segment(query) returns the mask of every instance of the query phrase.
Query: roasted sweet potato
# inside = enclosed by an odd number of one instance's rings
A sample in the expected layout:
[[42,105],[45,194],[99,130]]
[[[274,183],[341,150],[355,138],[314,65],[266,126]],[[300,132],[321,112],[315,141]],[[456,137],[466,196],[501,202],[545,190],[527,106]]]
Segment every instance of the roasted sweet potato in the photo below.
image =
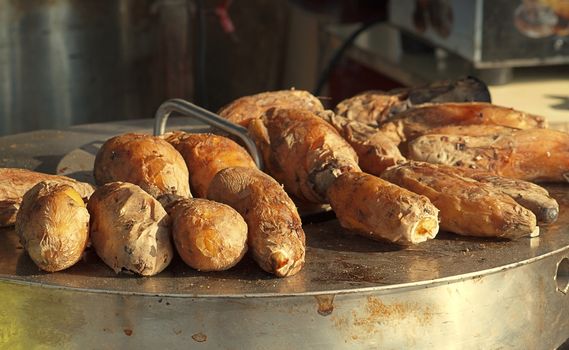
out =
[[246,242],[248,229],[247,225],[241,215],[227,205],[204,199],[183,199],[174,203],[169,212],[172,222],[172,234],[175,247],[183,261],[193,268],[202,271],[216,271],[227,270],[239,262],[247,250]]
[[190,172],[190,183],[192,190],[198,197],[205,198],[209,184],[215,175],[221,170],[228,167],[256,167],[255,163],[246,150],[232,140],[221,136],[209,134],[172,133],[164,136],[166,140],[172,144],[175,148],[183,157]]
[[238,99],[225,106],[219,110],[218,114],[224,118],[241,125],[247,127],[250,120],[259,118],[268,110],[274,108],[284,108],[301,109],[315,112],[324,110],[323,106],[317,98],[306,91],[291,89],[293,90],[285,90],[259,93],[255,95],[247,96]]
[[336,128],[340,134],[353,148],[357,154],[359,165],[364,172],[379,176],[385,169],[396,164],[406,161],[396,144],[382,132],[366,124],[339,116],[330,111],[326,111],[317,114],[320,117]]
[[453,176],[457,175],[475,180],[486,184],[490,186],[495,190],[511,197],[519,204],[532,212],[536,217],[538,223],[552,223],[557,219],[559,211],[559,206],[556,200],[550,196],[547,190],[536,184],[527,181],[499,176],[483,170],[450,166],[439,164],[431,164],[414,162],[415,167],[425,166],[433,170],[434,173],[440,172]]
[[[314,113],[304,110],[280,109],[274,109],[267,112],[262,120],[268,139],[264,144],[265,165],[268,172],[278,181],[284,184],[287,191],[303,201],[314,203],[327,203],[327,190],[335,179],[343,173],[353,171],[360,171],[357,161],[357,155],[353,149],[338,133],[331,125],[319,118]],[[252,135],[258,135],[255,130]]]
[[483,237],[499,237],[513,239],[530,235],[537,230],[535,214],[517,203],[509,196],[495,189],[490,185],[447,171],[441,171],[437,166],[426,163],[408,162],[389,169],[381,176],[385,179],[418,194],[426,195],[440,211],[440,225],[441,229],[463,235]]
[[184,197],[191,197],[188,170],[183,158],[172,145],[160,138],[148,135],[131,133],[113,137],[106,141],[97,154],[94,165],[94,176],[98,185],[119,181],[132,183],[137,185],[154,197],[159,198],[165,195],[174,195]]
[[79,193],[71,185],[46,182],[40,182],[27,191],[23,198],[20,209],[17,215],[15,228],[22,245],[36,265],[43,270],[50,272],[60,271],[73,265],[79,261],[87,244],[89,233],[89,214]]
[[438,210],[425,196],[419,195],[369,174],[352,172],[344,174],[337,179],[328,190],[328,194],[332,208],[336,212],[341,225],[362,235],[375,240],[384,240],[402,245],[419,243],[435,237],[439,230],[438,217]]
[[170,219],[162,205],[153,197],[136,185],[123,182],[114,182],[106,184],[95,191],[89,200],[87,207],[91,216],[90,227],[90,232],[92,244],[98,256],[111,268],[117,273],[127,271],[146,276],[151,276],[157,274],[167,267],[173,256],[173,250],[171,242],[169,229]]
[[294,204],[278,183],[268,175],[255,168],[249,167],[235,167],[224,169],[217,173],[210,184],[207,197],[212,200],[229,205],[243,216],[249,228],[248,241],[249,250],[255,260],[263,270],[281,277],[294,275],[303,267],[305,259],[305,235],[302,227],[302,223]]
[[[437,214],[424,209],[428,208],[428,201],[407,191],[388,184],[370,175],[366,176],[359,169],[355,152],[333,127],[310,111],[287,109],[268,110],[265,116],[251,121],[249,127],[251,133],[262,147],[266,166],[270,174],[283,183],[286,190],[302,200],[311,203],[331,203],[341,224],[366,236],[395,242],[401,244],[415,243],[435,236],[439,227],[430,220]],[[409,215],[405,222],[400,222],[397,230],[383,222],[390,213],[374,210],[367,212],[372,216],[366,219],[354,212],[354,208],[360,208],[358,201],[377,209],[383,207],[391,207],[393,212],[407,214],[409,206],[417,206],[417,215]],[[410,202],[390,202],[395,195],[403,197]],[[360,190],[360,181],[369,185],[370,193]],[[353,175],[343,177],[347,173],[358,173]],[[353,220],[359,220],[359,224],[355,225]],[[345,179],[336,184],[341,177]]]
[[408,159],[434,163],[486,170],[501,176],[530,181],[557,182],[567,181],[567,175],[569,171],[569,134],[564,132],[551,129],[529,129],[509,132],[502,134],[489,136],[425,135],[416,139],[409,144]]
[[79,182],[73,179],[63,176],[50,175],[24,169],[10,168],[0,168],[0,227],[12,225],[15,223],[17,213],[20,207],[24,194],[39,182],[46,181],[51,183],[66,184],[74,188],[83,199],[88,199],[94,190],[94,187],[90,184]]
[[502,107],[486,103],[460,103],[426,104],[399,114],[380,126],[380,130],[386,133],[392,140],[398,144],[410,141],[424,134],[430,129],[450,125],[467,125],[478,124],[503,126],[521,129],[538,128],[542,128],[546,126],[545,118],[514,110],[510,108]]
[[415,106],[426,103],[433,102],[491,102],[490,94],[486,84],[475,78],[471,77],[461,78],[462,79],[437,81],[431,84],[424,86],[390,90],[391,91],[367,91],[345,100],[339,103],[336,107],[336,113],[345,118],[363,123],[376,125],[385,122],[395,115]]

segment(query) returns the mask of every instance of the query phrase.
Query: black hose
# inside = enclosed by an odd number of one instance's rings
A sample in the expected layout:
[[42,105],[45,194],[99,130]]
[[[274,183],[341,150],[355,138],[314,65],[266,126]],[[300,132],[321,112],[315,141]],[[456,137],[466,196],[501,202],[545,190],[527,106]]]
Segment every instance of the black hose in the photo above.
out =
[[364,23],[357,29],[348,36],[334,54],[330,60],[325,68],[320,75],[315,89],[314,90],[313,95],[318,96],[322,93],[321,92],[329,78],[330,73],[333,70],[345,53],[351,46],[360,34],[364,32],[372,26],[384,20],[372,20]]

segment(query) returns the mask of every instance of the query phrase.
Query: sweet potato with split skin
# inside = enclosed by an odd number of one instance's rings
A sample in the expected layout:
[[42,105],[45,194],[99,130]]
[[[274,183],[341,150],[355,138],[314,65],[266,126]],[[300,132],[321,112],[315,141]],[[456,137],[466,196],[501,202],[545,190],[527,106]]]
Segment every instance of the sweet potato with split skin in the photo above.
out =
[[419,195],[374,176],[359,172],[361,173],[345,173],[337,179],[328,190],[328,194],[332,208],[336,212],[341,225],[362,235],[375,240],[384,240],[402,245],[407,245],[423,242],[436,236],[439,227],[438,218],[438,210],[425,196]]
[[[262,119],[263,125],[258,129],[266,128],[266,136],[268,140],[264,142],[265,165],[268,172],[278,181],[284,184],[286,190],[301,200],[311,203],[327,203],[327,190],[335,179],[343,173],[353,171],[360,171],[355,151],[337,132],[332,126],[311,112],[305,110],[278,109],[268,111]],[[256,131],[251,133],[259,138]]]
[[256,166],[253,160],[246,150],[232,140],[221,136],[210,134],[193,134],[178,132],[164,135],[165,140],[171,143],[174,147],[183,157],[190,172],[190,185],[197,197],[205,198],[209,184],[218,171],[228,167],[250,167],[255,168]]
[[220,116],[233,122],[247,127],[250,121],[254,119],[259,118],[268,110],[274,108],[286,108],[301,109],[315,112],[324,110],[320,100],[305,90],[286,90],[265,92],[249,96],[242,97],[221,108],[218,113]]
[[424,134],[430,129],[436,128],[448,125],[467,125],[478,124],[503,126],[524,129],[545,127],[546,123],[543,117],[533,115],[518,111],[511,108],[502,107],[486,103],[477,102],[475,103],[460,103],[426,104],[399,114],[378,128],[384,132],[395,142],[398,144],[410,141]]
[[87,244],[89,233],[89,214],[79,193],[74,188],[67,184],[40,182],[27,191],[23,198],[20,210],[17,215],[15,229],[24,248],[37,266],[43,270],[50,272],[60,271],[73,265],[79,261]]
[[486,85],[481,81],[472,77],[466,77],[455,80],[449,80],[437,81],[431,84],[425,86],[397,89],[386,91],[367,91],[345,100],[341,102],[337,105],[335,110],[337,114],[348,119],[368,124],[377,125],[383,123],[399,113],[418,105],[431,102],[491,102],[490,94]]
[[185,197],[191,197],[188,169],[182,157],[173,146],[161,138],[148,135],[131,133],[113,137],[106,141],[96,155],[94,166],[94,176],[98,185],[119,181],[132,183],[137,185],[157,199],[162,196],[173,195]]
[[89,200],[87,207],[91,216],[90,225],[90,234],[93,247],[98,256],[112,269],[117,273],[124,271],[132,272],[144,276],[151,276],[157,274],[167,267],[173,258],[173,250],[170,238],[170,218],[160,203],[137,185],[123,182],[113,182],[100,187],[93,194]]
[[239,167],[232,167],[219,171],[211,182],[208,191],[208,199],[227,204],[236,210],[244,217],[249,229],[247,243],[252,256],[262,269],[281,277],[292,276],[302,269],[305,259],[305,235],[302,227],[302,223],[294,204],[278,183],[268,175],[255,168]]
[[[467,177],[491,186],[497,191],[505,194],[511,197],[519,204],[529,210],[536,215],[537,222],[546,224],[554,222],[557,219],[559,211],[559,205],[555,199],[551,197],[546,189],[536,184],[527,181],[499,176],[484,170],[450,166],[439,164],[432,164],[422,163],[425,166],[436,167],[438,171]],[[421,163],[414,163],[417,165]]]
[[390,168],[381,176],[388,181],[403,187],[411,191],[428,197],[431,201],[440,211],[440,225],[441,229],[463,235],[483,237],[499,237],[513,239],[530,235],[537,230],[535,214],[517,203],[509,196],[499,191],[495,190],[493,186],[447,171],[441,171],[437,166],[425,163],[410,162]]
[[220,271],[229,269],[239,262],[247,250],[246,242],[248,229],[246,223],[239,213],[227,205],[204,199],[183,199],[176,202],[168,209],[172,222],[172,234],[175,247],[183,261],[192,268],[202,271]]
[[375,128],[361,122],[355,121],[336,115],[330,111],[326,111],[317,114],[320,117],[336,128],[340,134],[353,148],[357,154],[359,165],[364,172],[379,176],[383,171],[389,167],[402,162],[406,160],[395,143],[383,133]]
[[482,169],[501,176],[529,181],[558,182],[566,182],[569,171],[569,134],[564,132],[551,129],[526,129],[490,136],[427,135],[419,137],[409,144],[408,159],[469,168]]
[[17,213],[20,207],[24,194],[38,183],[44,181],[51,183],[64,184],[71,186],[84,199],[88,199],[94,190],[93,186],[89,184],[80,182],[65,176],[50,175],[25,169],[9,168],[0,168],[0,227],[12,225],[15,223]]
[[[438,230],[436,222],[436,210],[427,200],[372,176],[360,172],[355,152],[333,127],[313,113],[305,110],[269,110],[263,118],[251,121],[249,129],[262,147],[268,172],[279,181],[283,182],[286,190],[302,200],[311,203],[330,203],[342,225],[368,237],[386,240],[400,244],[417,243],[435,236]],[[393,213],[406,215],[406,221],[397,223],[393,219]],[[357,209],[363,210],[371,216],[365,219]],[[407,202],[392,202],[392,198],[402,198]],[[409,207],[416,207],[413,216],[409,214]],[[388,212],[379,208],[391,208]],[[361,181],[368,186],[360,186]]]

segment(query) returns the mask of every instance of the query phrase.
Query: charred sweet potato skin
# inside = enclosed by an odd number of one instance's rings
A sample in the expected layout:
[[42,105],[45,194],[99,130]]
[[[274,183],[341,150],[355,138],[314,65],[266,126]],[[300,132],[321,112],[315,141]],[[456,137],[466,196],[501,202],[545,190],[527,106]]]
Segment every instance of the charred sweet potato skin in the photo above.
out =
[[25,169],[11,168],[0,168],[0,227],[12,225],[15,223],[17,213],[20,207],[24,194],[34,186],[40,182],[44,181],[52,183],[66,184],[74,188],[80,195],[84,199],[88,199],[94,190],[93,186],[89,184],[80,182],[65,176],[60,176],[41,173]]
[[329,196],[331,205],[336,214],[341,225],[362,235],[375,240],[383,240],[402,245],[407,245],[421,242],[435,237],[438,231],[438,210],[425,196],[419,195],[374,176],[363,173],[346,173],[339,177],[329,189]]
[[250,121],[254,119],[260,118],[270,109],[276,108],[293,109],[300,109],[314,112],[323,111],[324,109],[320,100],[308,92],[301,90],[282,90],[278,91],[265,92],[253,95],[242,97],[221,108],[218,112],[220,116],[240,125],[247,127]]
[[94,166],[94,176],[98,185],[119,181],[135,184],[156,198],[166,195],[175,195],[183,197],[191,197],[188,170],[182,156],[167,142],[160,138],[142,134],[130,133],[116,136],[107,140],[96,155]]
[[482,169],[498,175],[522,180],[540,182],[564,182],[569,171],[569,134],[558,130],[537,128],[533,129],[519,130],[498,135],[488,136],[426,135],[418,138],[410,143],[408,155],[409,159],[476,169]]
[[326,191],[335,178],[346,172],[360,171],[355,151],[337,132],[333,127],[313,113],[305,110],[278,109],[269,111],[263,118],[263,122],[269,142],[264,147],[270,147],[269,151],[264,152],[266,166],[270,174],[278,181],[284,184],[287,191],[303,201],[313,203],[328,203]]
[[333,126],[340,134],[354,149],[358,157],[359,165],[364,172],[378,176],[389,167],[405,161],[405,160],[396,144],[382,132],[373,127],[363,123],[336,115],[329,111],[318,113],[318,116]]
[[248,167],[255,168],[256,166],[253,160],[246,150],[235,142],[227,138],[221,136],[210,134],[201,134],[177,133],[176,134],[166,135],[165,139],[172,144],[177,151],[183,156],[190,174],[190,184],[193,191],[197,197],[204,198],[207,196],[207,190],[212,179],[221,170],[230,167]]
[[248,242],[249,250],[255,260],[263,270],[281,277],[294,275],[303,267],[305,259],[305,235],[302,227],[302,223],[294,204],[278,183],[268,175],[255,168],[239,167],[222,169],[213,179],[208,190],[208,199],[229,205],[243,216],[248,226]]
[[35,264],[43,270],[50,272],[60,271],[72,266],[80,260],[87,243],[89,235],[89,214],[81,197],[70,185],[46,182],[40,182],[24,194],[21,208],[17,215],[15,228],[22,244]]
[[227,205],[204,199],[182,199],[174,204],[173,209],[169,212],[172,222],[172,234],[175,247],[183,261],[188,265],[200,271],[220,271],[229,269],[239,262],[247,250],[246,242],[248,229],[244,219],[233,209]]
[[397,144],[412,140],[426,133],[427,130],[448,125],[467,125],[478,124],[503,126],[521,129],[538,128],[542,128],[546,127],[546,122],[544,118],[519,111],[513,109],[480,102],[475,102],[471,103],[457,103],[427,104],[411,109],[399,114],[379,127],[383,131]]
[[510,197],[500,192],[496,191],[490,186],[472,179],[448,172],[440,171],[437,167],[427,163],[409,162],[389,169],[381,176],[386,180],[403,187],[413,192],[424,195],[440,210],[440,223],[441,229],[463,235],[483,237],[499,237],[513,239],[532,234],[536,229],[536,217],[532,212],[518,204]]

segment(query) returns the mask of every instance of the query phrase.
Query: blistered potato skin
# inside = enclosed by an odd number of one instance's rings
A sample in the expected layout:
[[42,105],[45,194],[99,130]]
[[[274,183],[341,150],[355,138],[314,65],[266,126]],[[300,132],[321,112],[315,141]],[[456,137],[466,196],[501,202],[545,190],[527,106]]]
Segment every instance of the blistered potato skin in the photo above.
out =
[[117,273],[124,271],[128,271],[145,276],[151,276],[157,274],[167,267],[173,256],[173,250],[170,238],[169,216],[160,203],[137,185],[121,182],[112,182],[102,186],[95,191],[89,200],[87,207],[91,216],[90,227],[90,234],[93,247],[100,258]]
[[374,240],[383,240],[402,245],[407,245],[419,243],[435,237],[438,232],[438,209],[425,197],[414,193],[374,176],[363,173],[346,173],[339,177],[329,189],[330,202],[342,226]]
[[173,208],[170,212],[172,223],[172,236],[177,251],[184,262],[191,267],[200,271],[220,271],[229,269],[239,262],[247,250],[246,242],[248,229],[246,223],[239,213],[227,205],[204,199],[184,199],[175,203]]
[[279,91],[271,91],[243,97],[237,99],[220,109],[218,113],[222,117],[238,124],[248,127],[250,121],[261,117],[270,109],[276,108],[295,109],[301,109],[314,112],[323,111],[324,109],[320,100],[308,92],[301,90],[281,90]]
[[502,126],[521,129],[538,128],[542,128],[546,127],[546,122],[544,118],[509,108],[498,106],[492,104],[479,102],[473,102],[471,103],[456,103],[426,104],[406,111],[397,115],[384,124],[380,125],[379,129],[388,135],[392,140],[398,144],[410,141],[424,134],[430,129],[441,127],[448,125],[467,125],[478,124]]
[[300,217],[294,204],[279,184],[268,175],[255,168],[239,167],[222,169],[213,179],[208,190],[208,199],[227,204],[233,208],[243,216],[249,228],[247,245],[252,256],[262,269],[279,277],[291,276],[300,271],[304,264],[305,258],[305,237]]
[[50,272],[60,271],[70,267],[79,261],[87,244],[89,235],[89,214],[79,193],[69,185],[44,182],[40,182],[33,187],[24,195],[21,207],[17,215],[15,228],[22,245],[36,265],[43,270]]
[[65,176],[60,176],[41,173],[25,169],[13,168],[0,168],[0,227],[13,225],[16,219],[16,215],[20,207],[24,194],[34,186],[40,182],[45,181],[52,183],[67,184],[74,188],[80,195],[84,199],[88,199],[94,190],[93,186],[89,184],[77,181]]
[[540,182],[565,182],[569,173],[569,134],[559,130],[535,128],[531,129],[511,131],[490,136],[431,135],[421,136],[410,143],[408,155],[409,159],[476,169],[482,169],[498,175],[522,180]]
[[463,235],[483,237],[499,237],[513,239],[532,234],[536,229],[536,217],[532,212],[518,204],[509,196],[497,191],[493,187],[475,180],[452,173],[438,170],[436,166],[427,163],[409,162],[389,169],[381,176],[386,180],[419,194],[426,196],[440,211],[440,229]]
[[245,149],[232,140],[221,136],[210,134],[193,134],[179,132],[165,135],[165,139],[172,144],[177,151],[183,156],[190,174],[190,183],[192,190],[197,197],[204,198],[207,196],[207,190],[211,181],[216,174],[221,170],[228,167],[249,167],[256,168],[254,161]]
[[263,120],[270,142],[266,147],[270,148],[269,152],[265,152],[265,165],[269,173],[278,181],[284,184],[286,190],[303,201],[311,203],[328,203],[326,191],[335,179],[343,173],[360,170],[356,153],[353,149],[338,133],[331,125],[319,118],[313,113],[305,110],[280,109],[269,111]]
[[94,176],[98,185],[119,181],[132,183],[137,185],[155,198],[159,198],[164,195],[175,195],[183,197],[191,197],[188,170],[182,156],[176,151],[174,147],[161,138],[143,134],[130,133],[116,136],[107,140],[97,153],[94,165]]

